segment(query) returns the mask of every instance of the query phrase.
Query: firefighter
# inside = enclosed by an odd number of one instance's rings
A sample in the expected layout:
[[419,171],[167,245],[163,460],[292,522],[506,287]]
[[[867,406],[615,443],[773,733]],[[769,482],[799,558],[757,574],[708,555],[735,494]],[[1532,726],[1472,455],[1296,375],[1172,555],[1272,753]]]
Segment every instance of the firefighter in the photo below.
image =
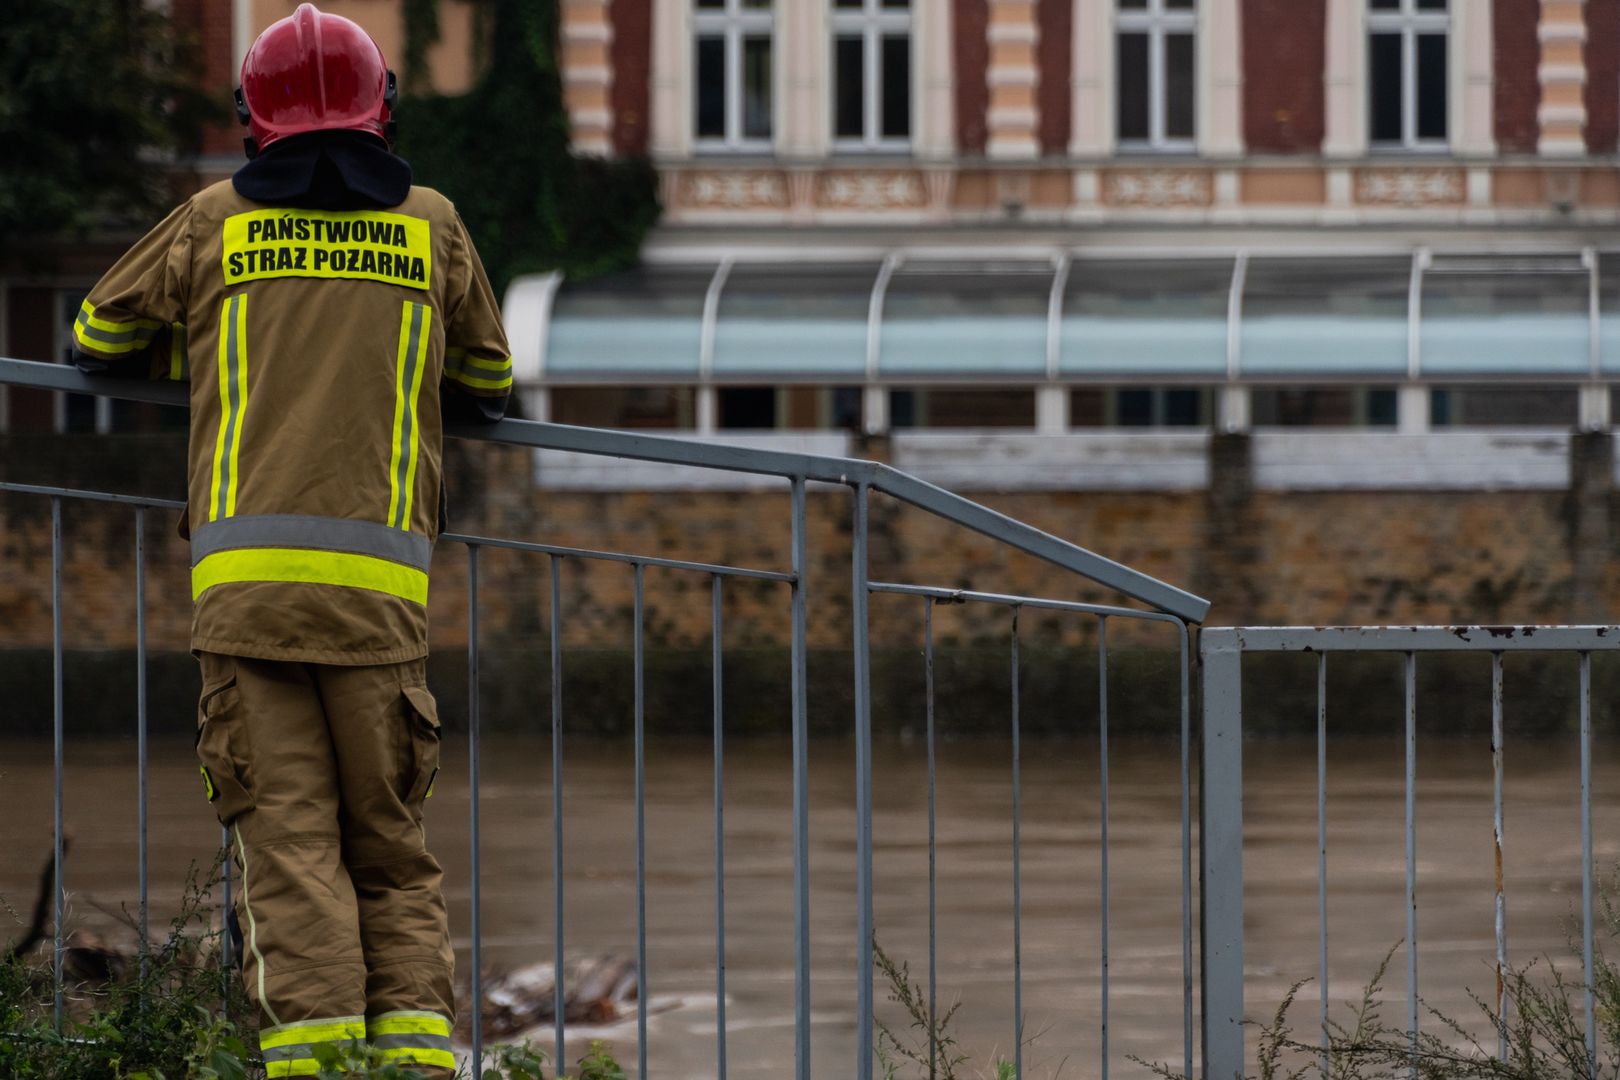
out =
[[204,788],[231,840],[246,989],[260,1012],[260,1044],[269,1077],[313,1075],[319,1047],[371,1047],[434,1078],[452,1075],[452,958],[439,865],[425,846],[422,819],[438,766],[440,725],[425,679],[429,559],[442,522],[442,423],[500,418],[512,383],[511,361],[495,298],[463,223],[444,196],[413,184],[410,166],[392,153],[394,79],[377,44],[355,23],[306,4],[262,33],[245,56],[236,98],[250,160],[231,178],[193,195],[118,261],[85,299],[74,328],[77,363],[88,371],[190,381],[189,507],[181,531],[191,541],[192,643],[203,677],[196,742]]

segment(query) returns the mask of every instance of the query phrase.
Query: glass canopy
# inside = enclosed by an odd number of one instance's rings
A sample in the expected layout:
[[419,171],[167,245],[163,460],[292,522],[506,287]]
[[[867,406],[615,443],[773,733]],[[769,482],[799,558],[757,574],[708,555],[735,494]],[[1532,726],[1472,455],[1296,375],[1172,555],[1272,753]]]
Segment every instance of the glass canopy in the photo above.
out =
[[1419,329],[1419,363],[1421,374],[1520,374],[1575,375],[1591,370],[1590,273],[1577,255],[1558,258],[1523,260],[1438,259],[1423,274]]
[[1371,258],[1336,260],[1255,257],[1246,266],[1241,316],[1240,371],[1251,374],[1359,373],[1404,375],[1408,368],[1408,315],[1412,261],[1410,257]]
[[713,371],[718,374],[745,374],[865,377],[872,294],[881,264],[862,265],[819,265],[809,270],[802,264],[733,264],[720,295],[714,334]]
[[[1413,254],[1299,256],[1252,254],[1244,262],[1240,294],[1233,298],[1236,256],[949,260],[907,256],[885,272],[880,261],[734,261],[718,276],[716,263],[650,264],[629,272],[559,286],[546,321],[543,374],[569,381],[794,379],[848,384],[874,375],[882,379],[1092,380],[1173,377],[1202,382],[1240,376],[1403,379],[1415,358],[1418,377],[1537,376],[1568,380],[1588,375],[1596,352],[1603,372],[1620,376],[1620,252],[1591,258],[1573,252],[1543,256],[1435,255],[1420,271],[1413,312]],[[1235,298],[1240,323],[1228,326]]]
[[1597,317],[1600,344],[1600,360],[1602,372],[1611,374],[1620,373],[1620,253],[1600,255],[1597,267],[1598,288]]
[[1152,260],[1076,260],[1069,268],[1059,328],[1059,371],[1066,375],[1124,374],[1139,375],[1177,374],[1219,377],[1227,372],[1227,319],[1234,259]]
[[884,299],[878,355],[879,374],[1021,375],[1040,376],[1046,373],[1048,322],[1054,268],[1051,263],[906,262],[891,276]]
[[645,374],[695,377],[699,374],[706,293],[715,274],[715,266],[649,266],[580,283],[563,282],[554,299],[548,328],[544,364],[545,374],[588,377]]

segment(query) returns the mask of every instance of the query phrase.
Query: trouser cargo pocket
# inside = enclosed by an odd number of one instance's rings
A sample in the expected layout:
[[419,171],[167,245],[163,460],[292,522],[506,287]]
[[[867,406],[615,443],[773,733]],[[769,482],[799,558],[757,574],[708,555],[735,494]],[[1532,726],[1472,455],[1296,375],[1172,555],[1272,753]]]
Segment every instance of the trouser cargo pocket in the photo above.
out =
[[405,802],[407,806],[420,806],[425,799],[430,796],[439,767],[441,730],[435,700],[424,685],[407,685],[402,688],[411,745],[411,766],[407,775]]
[[205,686],[200,700],[196,744],[205,793],[223,825],[228,825],[241,814],[254,808],[249,764],[251,752],[247,727],[243,720],[241,702],[236,677],[233,671],[229,676]]

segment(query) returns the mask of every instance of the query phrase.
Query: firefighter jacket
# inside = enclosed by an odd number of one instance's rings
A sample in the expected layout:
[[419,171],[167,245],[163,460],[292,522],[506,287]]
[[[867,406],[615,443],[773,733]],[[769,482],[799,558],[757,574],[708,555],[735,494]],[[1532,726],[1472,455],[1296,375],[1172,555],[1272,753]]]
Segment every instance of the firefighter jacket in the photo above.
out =
[[397,663],[426,655],[429,560],[441,521],[442,416],[449,398],[471,399],[497,417],[513,382],[511,362],[495,298],[465,228],[449,201],[431,189],[412,186],[400,204],[377,209],[325,210],[265,205],[220,182],[194,195],[127,253],[90,292],[73,327],[77,361],[85,368],[190,381],[189,503],[183,528],[192,543],[193,650],[264,659],[352,665]]

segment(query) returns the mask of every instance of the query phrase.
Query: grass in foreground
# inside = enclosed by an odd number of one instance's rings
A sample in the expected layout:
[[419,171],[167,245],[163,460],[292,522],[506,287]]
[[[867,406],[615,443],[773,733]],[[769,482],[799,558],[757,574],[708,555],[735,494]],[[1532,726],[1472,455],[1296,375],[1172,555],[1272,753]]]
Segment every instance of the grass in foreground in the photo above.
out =
[[[259,1080],[266,1075],[256,1053],[254,1013],[233,970],[228,977],[221,970],[221,933],[211,927],[210,892],[217,880],[202,881],[194,869],[188,880],[185,898],[162,943],[146,946],[146,963],[132,962],[129,978],[96,985],[65,986],[62,1031],[55,1024],[50,967],[13,955],[0,959],[0,1075],[11,1080]],[[420,1073],[408,1066],[385,1062],[374,1048],[346,1052],[324,1047],[315,1053],[321,1067],[314,1080],[422,1080]],[[548,1056],[526,1044],[488,1047],[476,1080],[567,1080],[551,1073]],[[572,1080],[627,1080],[602,1042],[593,1042]],[[471,1080],[474,1074],[465,1065],[458,1076]]]

